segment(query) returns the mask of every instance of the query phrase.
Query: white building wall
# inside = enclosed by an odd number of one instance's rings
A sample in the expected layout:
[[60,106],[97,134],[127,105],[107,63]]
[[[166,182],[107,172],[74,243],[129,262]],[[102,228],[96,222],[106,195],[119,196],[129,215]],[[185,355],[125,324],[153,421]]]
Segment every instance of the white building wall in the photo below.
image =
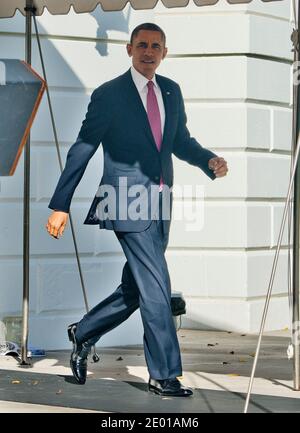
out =
[[[63,158],[76,138],[85,113],[90,94],[95,87],[125,71],[131,64],[124,47],[131,31],[138,23],[154,20],[166,30],[170,54],[158,71],[179,82],[186,100],[189,128],[201,143],[227,159],[231,168],[228,177],[211,182],[201,171],[174,158],[176,184],[204,185],[204,227],[198,232],[187,232],[183,221],[173,221],[167,257],[174,291],[182,291],[187,302],[187,314],[183,322],[186,327],[250,331],[258,329],[275,247],[288,180],[291,118],[290,97],[291,26],[289,1],[265,4],[256,0],[248,5],[230,5],[223,1],[214,6],[201,8],[191,5],[185,9],[166,9],[161,6],[152,11],[133,11],[128,8],[121,12],[105,13],[97,9],[91,14],[52,16],[46,13],[38,19],[48,77]],[[68,323],[79,320],[85,311],[70,229],[57,242],[46,233],[45,226],[50,211],[47,207],[59,176],[59,168],[45,96],[32,129],[31,174],[31,222],[30,233],[31,249],[30,282],[30,343],[48,349],[69,348],[65,330]],[[111,293],[118,284],[125,259],[113,234],[82,223],[98,185],[102,172],[102,153],[100,148],[89,164],[72,202],[72,211],[90,307]],[[0,316],[20,315],[22,298],[23,162],[21,158],[14,176],[0,178]],[[18,13],[12,20],[0,20],[0,58],[24,58],[24,18]],[[281,256],[267,328],[277,329],[288,325],[286,261],[286,248]],[[104,337],[100,345],[141,344],[143,332],[138,311],[130,319]],[[40,71],[37,48],[34,41],[33,66]]]

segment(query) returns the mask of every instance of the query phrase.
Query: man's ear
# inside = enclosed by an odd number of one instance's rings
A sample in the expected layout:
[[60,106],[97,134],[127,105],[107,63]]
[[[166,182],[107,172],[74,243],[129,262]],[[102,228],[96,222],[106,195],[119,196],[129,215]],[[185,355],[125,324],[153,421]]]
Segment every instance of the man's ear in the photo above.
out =
[[162,59],[164,59],[166,57],[168,50],[167,46],[166,48],[165,46]]
[[130,58],[132,55],[132,45],[128,43],[126,46],[127,52]]

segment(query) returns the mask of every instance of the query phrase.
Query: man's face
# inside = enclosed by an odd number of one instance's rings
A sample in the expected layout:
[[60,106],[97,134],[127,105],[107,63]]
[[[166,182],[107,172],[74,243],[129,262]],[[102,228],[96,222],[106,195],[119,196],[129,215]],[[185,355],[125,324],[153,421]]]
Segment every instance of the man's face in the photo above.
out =
[[156,70],[160,63],[165,57],[167,53],[167,49],[164,44],[161,33],[157,31],[140,30],[137,35],[133,40],[132,44],[127,44],[127,51],[129,56],[132,57],[132,63],[136,70],[140,72],[144,76],[150,80],[154,75]]

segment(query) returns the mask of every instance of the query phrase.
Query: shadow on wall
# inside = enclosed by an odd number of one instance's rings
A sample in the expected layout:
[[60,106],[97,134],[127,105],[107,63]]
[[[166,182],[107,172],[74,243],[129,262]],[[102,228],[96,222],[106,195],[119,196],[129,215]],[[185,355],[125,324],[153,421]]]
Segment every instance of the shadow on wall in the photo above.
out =
[[[75,94],[86,86],[74,71],[52,40],[43,38],[41,42],[49,85],[58,132],[59,141],[63,146],[67,143],[72,143],[76,138],[86,111],[88,100],[83,104],[73,104],[71,98],[67,97],[63,100],[62,90],[67,89],[76,90]],[[102,40],[96,43],[95,48],[101,57],[108,56],[108,45],[105,41],[110,30],[120,31],[128,34],[131,9],[123,12],[104,12],[98,7],[91,14],[98,24],[96,36]],[[44,96],[32,129],[32,144],[53,141],[53,136],[46,96]],[[1,198],[18,199],[23,198],[23,154],[14,176],[1,178]],[[23,36],[1,36],[0,58],[18,58],[23,59],[25,56]],[[0,20],[0,31],[23,32],[25,20],[21,13],[16,13],[15,18]],[[40,74],[42,73],[36,39],[34,36],[33,40],[32,61],[33,68]],[[32,181],[31,194],[35,196],[35,169],[33,165],[31,176]],[[47,30],[38,21],[40,35],[47,34]],[[12,253],[22,254],[21,243]],[[22,214],[17,220],[22,223]],[[4,239],[2,243],[0,233],[0,244],[5,245]],[[53,98],[56,92],[59,98]],[[101,84],[101,76],[100,79],[97,85]],[[66,112],[68,115],[66,120]]]
[[105,12],[98,6],[90,15],[95,19],[98,25],[97,33],[96,37],[102,41],[96,43],[96,49],[101,56],[108,56],[108,45],[104,42],[109,38],[108,31],[113,30],[118,31],[129,34],[129,23],[132,9],[128,8],[127,12],[123,11],[117,12]]

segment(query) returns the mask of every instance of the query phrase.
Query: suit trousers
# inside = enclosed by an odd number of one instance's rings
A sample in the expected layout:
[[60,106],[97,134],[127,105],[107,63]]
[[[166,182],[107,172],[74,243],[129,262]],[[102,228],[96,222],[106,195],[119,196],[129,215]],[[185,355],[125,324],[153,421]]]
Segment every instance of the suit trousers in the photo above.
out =
[[96,341],[103,335],[123,322],[139,307],[144,330],[144,349],[145,357],[150,376],[154,379],[167,379],[182,375],[182,369],[180,351],[176,330],[171,309],[171,291],[170,280],[165,255],[168,239],[168,233],[163,233],[163,224],[160,211],[159,219],[152,221],[150,225],[144,232],[115,232],[127,259],[123,269],[121,283],[113,293],[88,312],[77,325],[76,337],[80,343],[92,338]]

